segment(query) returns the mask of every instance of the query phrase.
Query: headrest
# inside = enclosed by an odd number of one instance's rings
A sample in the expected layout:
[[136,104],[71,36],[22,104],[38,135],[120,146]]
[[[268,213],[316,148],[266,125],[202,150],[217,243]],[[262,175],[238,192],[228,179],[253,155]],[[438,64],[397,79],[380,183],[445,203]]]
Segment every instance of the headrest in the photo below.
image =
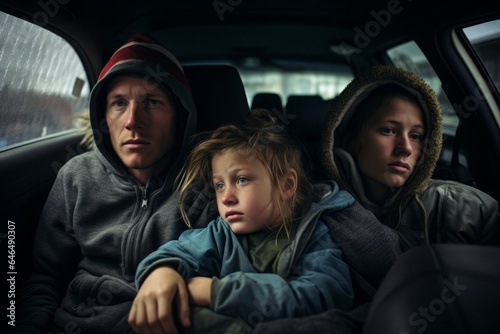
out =
[[281,113],[283,113],[283,105],[282,100],[280,95],[276,93],[258,93],[254,95],[252,102],[251,109],[260,108],[268,109],[270,110],[275,109]]
[[223,123],[228,122],[241,122],[248,115],[249,109],[244,87],[240,75],[236,68],[229,65],[188,65],[184,67],[184,71],[189,81],[197,110],[198,123],[197,132],[213,130]]
[[365,324],[363,334],[396,333],[424,333],[428,334],[447,333],[500,333],[500,323],[498,319],[500,304],[500,248],[481,245],[451,244],[437,244],[426,246],[419,246],[404,253],[388,272],[373,299]]
[[287,100],[285,111],[292,130],[301,134],[307,141],[320,141],[323,127],[325,123],[329,109],[330,104],[318,95],[290,95]]

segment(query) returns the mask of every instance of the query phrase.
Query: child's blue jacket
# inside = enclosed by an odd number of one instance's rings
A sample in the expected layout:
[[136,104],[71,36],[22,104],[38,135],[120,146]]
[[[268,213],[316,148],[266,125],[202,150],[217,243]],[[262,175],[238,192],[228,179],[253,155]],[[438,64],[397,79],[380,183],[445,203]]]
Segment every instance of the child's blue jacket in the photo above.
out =
[[168,242],[144,259],[139,265],[136,275],[136,285],[139,287],[148,274],[156,267],[167,264],[176,268],[182,277],[186,279],[197,276],[212,277],[211,296],[211,309],[217,313],[248,319],[252,317],[258,317],[263,321],[316,314],[334,308],[348,310],[352,307],[353,293],[348,265],[342,260],[342,252],[338,245],[332,238],[327,227],[321,220],[321,215],[326,212],[340,210],[354,204],[354,199],[350,194],[338,188],[336,183],[330,182],[321,200],[312,203],[310,209],[300,221],[296,235],[288,247],[281,252],[276,273],[258,273],[249,260],[244,235],[235,235],[225,221],[220,217],[209,223],[208,227],[187,230],[176,240]]

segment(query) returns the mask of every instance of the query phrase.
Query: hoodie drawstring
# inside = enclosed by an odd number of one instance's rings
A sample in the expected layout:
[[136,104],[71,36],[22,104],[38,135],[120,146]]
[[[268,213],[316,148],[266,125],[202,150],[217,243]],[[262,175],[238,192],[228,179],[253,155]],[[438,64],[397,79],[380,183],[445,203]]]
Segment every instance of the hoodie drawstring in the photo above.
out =
[[415,195],[415,199],[418,205],[421,209],[423,213],[424,219],[424,238],[427,245],[431,244],[430,243],[429,238],[429,233],[428,228],[429,230],[428,224],[428,220],[426,212],[425,207],[416,193]]

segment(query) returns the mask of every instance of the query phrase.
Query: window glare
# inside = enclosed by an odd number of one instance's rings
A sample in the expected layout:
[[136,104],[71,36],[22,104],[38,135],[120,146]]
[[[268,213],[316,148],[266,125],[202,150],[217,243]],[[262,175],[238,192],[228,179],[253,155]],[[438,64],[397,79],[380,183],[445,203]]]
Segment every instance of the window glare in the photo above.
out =
[[25,21],[4,13],[0,11],[0,96],[2,100],[0,107],[0,150],[27,141],[65,131],[74,127],[75,116],[86,109],[89,92],[87,77],[79,57],[71,46],[60,37],[45,29],[30,22]]
[[295,72],[267,71],[250,71],[240,70],[241,77],[246,91],[248,101],[252,101],[254,95],[261,92],[271,92],[276,93],[281,96],[282,100],[286,101],[287,97],[291,95],[320,95],[323,99],[328,100],[337,96],[347,85],[353,78],[353,76],[345,73],[339,74],[319,72]]

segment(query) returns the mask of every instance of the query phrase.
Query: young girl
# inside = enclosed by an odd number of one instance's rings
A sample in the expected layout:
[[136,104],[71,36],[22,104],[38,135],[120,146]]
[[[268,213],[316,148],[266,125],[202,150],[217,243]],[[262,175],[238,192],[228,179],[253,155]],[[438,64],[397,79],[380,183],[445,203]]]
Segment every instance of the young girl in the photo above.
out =
[[[165,289],[154,288],[155,295],[151,297],[152,291],[140,289],[131,310],[129,324],[139,332],[161,327],[167,332],[175,332],[173,320],[178,317],[183,328],[191,327],[190,332],[237,332],[254,327],[259,323],[275,319],[316,314],[332,308],[351,309],[353,295],[349,270],[342,258],[342,253],[321,218],[323,212],[340,210],[353,204],[354,200],[347,192],[339,190],[334,182],[313,188],[307,179],[302,167],[300,149],[275,118],[265,110],[255,110],[247,123],[242,126],[229,125],[220,127],[206,140],[197,145],[192,152],[179,186],[181,204],[185,200],[191,185],[212,183],[220,216],[205,228],[188,230],[176,241],[168,242],[140,263],[135,282],[139,288],[146,281],[160,276],[159,270],[172,279],[158,278],[158,284],[163,284]],[[205,308],[195,308],[190,322],[187,295],[192,305]],[[172,314],[172,301],[177,297],[178,312]],[[182,208],[183,217],[189,226],[186,208]]]

